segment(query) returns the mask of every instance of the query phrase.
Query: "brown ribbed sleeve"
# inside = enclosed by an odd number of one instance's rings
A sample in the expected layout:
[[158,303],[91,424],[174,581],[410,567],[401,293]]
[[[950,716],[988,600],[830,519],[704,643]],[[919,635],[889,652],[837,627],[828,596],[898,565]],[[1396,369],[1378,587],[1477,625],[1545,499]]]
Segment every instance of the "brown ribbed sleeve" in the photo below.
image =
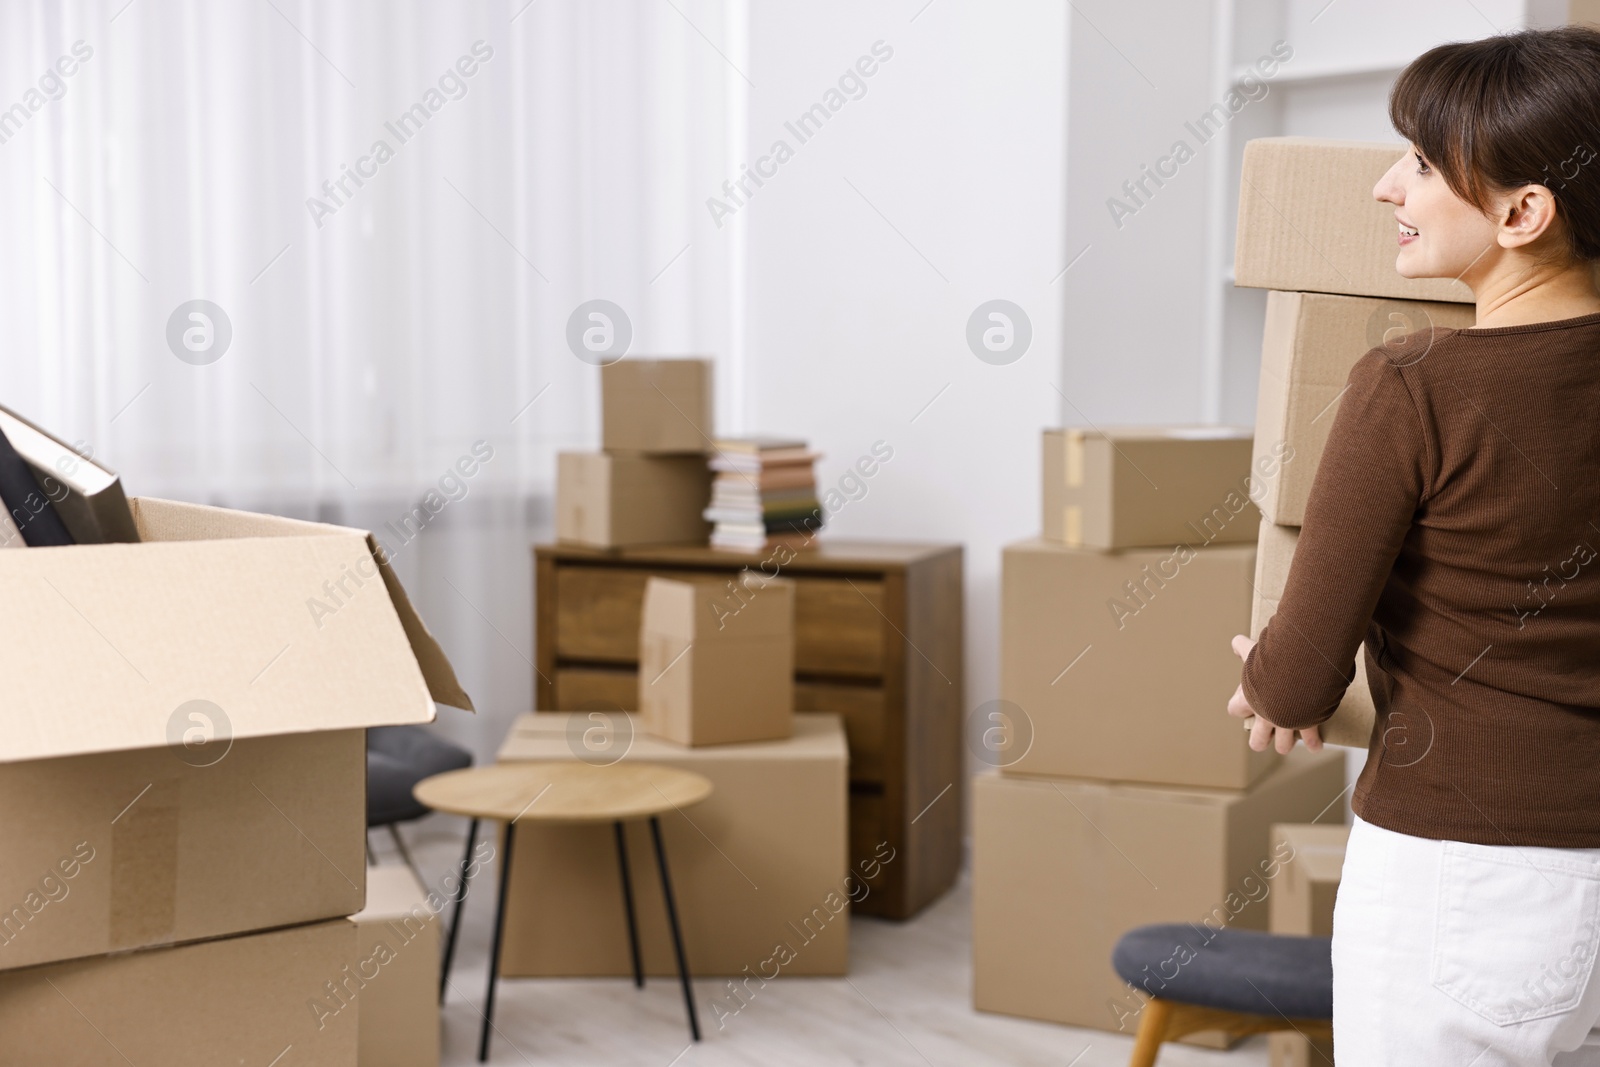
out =
[[1366,354],[1350,372],[1313,485],[1282,600],[1243,666],[1243,693],[1256,713],[1278,727],[1304,729],[1329,719],[1354,677],[1355,657],[1420,503],[1427,494],[1431,443],[1402,371],[1408,352],[1376,349]]

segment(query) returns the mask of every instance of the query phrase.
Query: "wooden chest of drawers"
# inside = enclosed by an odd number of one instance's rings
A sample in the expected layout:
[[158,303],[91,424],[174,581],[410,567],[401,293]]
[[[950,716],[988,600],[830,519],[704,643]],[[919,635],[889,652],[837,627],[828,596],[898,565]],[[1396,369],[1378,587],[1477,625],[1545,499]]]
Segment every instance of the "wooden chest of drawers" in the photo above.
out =
[[962,548],[956,545],[823,541],[779,566],[770,554],[748,555],[689,545],[607,550],[565,545],[535,546],[536,699],[539,710],[636,709],[638,644],[644,585],[650,575],[738,581],[743,570],[778,574],[795,582],[795,710],[837,713],[843,718],[850,747],[851,869],[892,846],[894,859],[882,864],[857,912],[899,919],[911,916],[953,884],[961,857],[963,677]]

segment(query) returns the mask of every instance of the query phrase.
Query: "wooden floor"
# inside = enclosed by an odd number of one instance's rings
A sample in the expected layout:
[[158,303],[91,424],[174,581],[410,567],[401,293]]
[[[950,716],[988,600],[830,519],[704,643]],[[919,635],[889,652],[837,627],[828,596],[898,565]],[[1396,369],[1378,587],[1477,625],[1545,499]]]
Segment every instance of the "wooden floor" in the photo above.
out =
[[[511,980],[500,983],[491,1063],[607,1067],[896,1067],[1124,1067],[1131,1049],[1131,1038],[975,1012],[970,996],[970,890],[965,876],[955,890],[911,922],[899,924],[862,917],[853,920],[849,978],[782,978],[759,990],[742,1011],[724,1019],[720,1030],[709,1005],[726,994],[724,980],[708,979],[695,982],[705,1040],[691,1048],[679,988],[674,981],[653,979],[639,992],[626,980]],[[493,908],[492,892],[471,893],[443,1021],[444,1064],[453,1067],[474,1065]],[[432,885],[459,859],[465,824],[441,815],[406,828],[407,841]],[[1261,1067],[1268,1062],[1265,1039],[1255,1038],[1226,1053],[1170,1045],[1159,1061],[1161,1067]],[[494,885],[492,868],[480,876],[485,889]],[[374,847],[387,845],[387,835],[373,834]],[[391,863],[396,857],[379,849],[378,859]]]

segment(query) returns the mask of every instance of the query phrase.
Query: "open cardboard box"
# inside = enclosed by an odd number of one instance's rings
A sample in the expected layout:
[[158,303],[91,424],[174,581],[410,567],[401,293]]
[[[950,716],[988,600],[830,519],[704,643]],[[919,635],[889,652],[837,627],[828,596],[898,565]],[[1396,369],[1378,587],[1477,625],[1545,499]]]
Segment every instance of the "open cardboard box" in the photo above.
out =
[[0,597],[8,607],[0,639],[0,675],[6,685],[0,725],[0,970],[136,948],[192,941],[348,915],[362,909],[365,886],[365,727],[432,721],[436,702],[471,709],[471,702],[369,535],[342,527],[151,499],[131,501],[142,542],[0,552]]

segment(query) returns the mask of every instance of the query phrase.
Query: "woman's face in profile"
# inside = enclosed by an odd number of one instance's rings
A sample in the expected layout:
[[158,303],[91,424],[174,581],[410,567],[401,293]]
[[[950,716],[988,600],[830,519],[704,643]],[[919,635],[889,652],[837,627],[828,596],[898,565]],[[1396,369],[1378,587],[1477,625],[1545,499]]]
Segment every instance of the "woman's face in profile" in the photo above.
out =
[[1395,264],[1397,272],[1405,278],[1459,277],[1468,282],[1494,259],[1493,251],[1497,246],[1496,223],[1479,210],[1458,197],[1414,145],[1377,182],[1372,192],[1375,199],[1395,206],[1398,252]]

